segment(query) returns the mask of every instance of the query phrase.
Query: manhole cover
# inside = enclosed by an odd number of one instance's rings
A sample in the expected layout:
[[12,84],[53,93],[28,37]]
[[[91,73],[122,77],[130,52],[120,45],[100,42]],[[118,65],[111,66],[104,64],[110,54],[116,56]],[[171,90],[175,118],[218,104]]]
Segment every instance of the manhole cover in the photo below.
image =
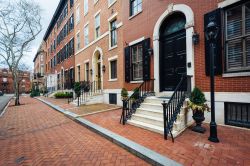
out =
[[16,164],[20,164],[21,163],[25,160],[27,159],[23,156],[19,158],[18,158],[15,160]]

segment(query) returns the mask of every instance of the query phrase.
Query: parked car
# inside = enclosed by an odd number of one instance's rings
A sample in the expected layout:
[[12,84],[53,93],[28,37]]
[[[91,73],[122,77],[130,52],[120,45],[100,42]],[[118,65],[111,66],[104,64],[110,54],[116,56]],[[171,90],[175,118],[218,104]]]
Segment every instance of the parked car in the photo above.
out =
[[0,92],[0,96],[3,96],[3,92],[1,90]]

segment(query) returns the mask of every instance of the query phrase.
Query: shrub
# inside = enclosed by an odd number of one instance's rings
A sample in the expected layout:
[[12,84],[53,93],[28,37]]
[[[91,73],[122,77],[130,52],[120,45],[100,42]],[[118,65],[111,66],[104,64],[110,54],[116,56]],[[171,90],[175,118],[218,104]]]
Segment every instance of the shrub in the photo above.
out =
[[121,97],[124,99],[128,97],[128,92],[126,88],[122,88],[121,93]]
[[203,112],[205,111],[209,111],[209,108],[207,104],[206,103],[205,95],[204,94],[199,88],[195,87],[191,93],[190,100],[188,103],[188,108],[190,108],[194,111],[199,111]]
[[33,85],[32,87],[32,91],[31,89],[30,97],[33,97],[40,96],[40,92],[38,88],[35,88]]
[[75,82],[74,87],[74,91],[78,98],[80,95],[81,90],[81,86],[80,82]]
[[71,92],[58,92],[53,96],[56,96],[54,97],[58,99],[63,98],[72,98],[73,97],[73,93]]

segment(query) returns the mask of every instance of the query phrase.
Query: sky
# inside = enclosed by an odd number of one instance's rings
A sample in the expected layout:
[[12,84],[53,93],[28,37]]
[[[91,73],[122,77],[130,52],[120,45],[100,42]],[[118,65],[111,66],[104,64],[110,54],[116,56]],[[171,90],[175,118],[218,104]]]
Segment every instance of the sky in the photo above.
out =
[[39,4],[42,10],[41,17],[42,15],[42,23],[43,29],[37,37],[32,43],[32,46],[30,52],[27,56],[25,56],[23,61],[25,62],[27,66],[29,66],[30,69],[33,69],[34,65],[33,66],[33,61],[34,57],[37,52],[42,41],[45,33],[51,20],[54,13],[56,9],[59,2],[59,0],[34,0],[35,2]]

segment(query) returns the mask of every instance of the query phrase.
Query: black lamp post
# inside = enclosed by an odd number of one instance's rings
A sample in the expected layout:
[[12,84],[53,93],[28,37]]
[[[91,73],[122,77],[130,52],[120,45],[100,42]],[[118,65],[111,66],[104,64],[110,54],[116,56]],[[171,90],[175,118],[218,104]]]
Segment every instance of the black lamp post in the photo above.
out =
[[208,139],[209,140],[212,142],[219,142],[219,140],[217,136],[217,126],[215,120],[215,107],[214,90],[214,55],[215,57],[214,49],[215,45],[214,44],[218,34],[219,30],[219,29],[215,22],[211,21],[207,26],[205,30],[205,35],[207,40],[209,41],[210,45],[210,82],[211,100],[211,114],[210,131],[210,135]]

